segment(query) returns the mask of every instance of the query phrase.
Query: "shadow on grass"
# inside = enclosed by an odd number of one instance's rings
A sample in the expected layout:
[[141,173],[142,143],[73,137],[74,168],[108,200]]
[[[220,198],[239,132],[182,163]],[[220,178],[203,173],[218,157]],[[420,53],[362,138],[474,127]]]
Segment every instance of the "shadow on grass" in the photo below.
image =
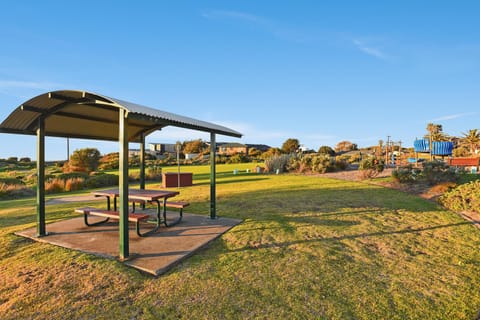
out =
[[[253,179],[255,179],[260,176],[260,177],[263,175],[254,173],[238,172],[238,173],[234,175],[232,171],[222,172],[218,172],[217,170],[216,175],[217,179],[221,178],[240,177],[250,177]],[[198,174],[194,174],[193,177],[194,180],[209,180],[210,178],[210,173],[200,173]],[[267,177],[263,178],[266,179]]]
[[241,218],[251,218],[255,220],[275,217],[276,220],[278,215],[295,214],[320,214],[341,215],[369,213],[380,210],[404,210],[418,213],[441,210],[440,206],[429,201],[394,190],[378,187],[373,187],[358,185],[354,188],[339,188],[295,189],[289,190],[284,188],[263,190],[241,193],[222,197],[222,201],[218,205],[222,211],[227,212]]
[[[241,179],[235,178],[237,179],[223,180],[216,180],[216,185],[227,184],[236,183],[249,182],[266,180],[268,178],[253,178]],[[195,186],[206,185],[210,185],[210,181],[205,181],[207,182],[194,183]]]
[[323,238],[323,237],[282,242],[276,242],[265,244],[260,244],[253,247],[249,246],[236,249],[225,249],[231,252],[239,252],[251,250],[255,250],[267,248],[282,248],[287,247],[293,245],[309,243],[320,242],[324,242],[339,241],[343,240],[352,239],[372,237],[379,237],[398,234],[406,234],[417,233],[425,231],[469,225],[472,222],[460,222],[458,223],[453,223],[421,228],[408,228],[392,231],[383,231],[368,233],[361,233],[352,235],[348,235],[328,237]]

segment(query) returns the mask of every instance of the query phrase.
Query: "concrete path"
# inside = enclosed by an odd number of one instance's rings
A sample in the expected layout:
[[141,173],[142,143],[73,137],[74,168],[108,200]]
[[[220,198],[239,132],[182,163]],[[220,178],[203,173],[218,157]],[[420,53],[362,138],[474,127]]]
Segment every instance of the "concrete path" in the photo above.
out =
[[93,195],[88,194],[88,195],[67,196],[63,197],[46,199],[46,205],[59,204],[67,203],[72,202],[93,201],[100,200],[105,201],[105,198],[100,197],[96,197]]

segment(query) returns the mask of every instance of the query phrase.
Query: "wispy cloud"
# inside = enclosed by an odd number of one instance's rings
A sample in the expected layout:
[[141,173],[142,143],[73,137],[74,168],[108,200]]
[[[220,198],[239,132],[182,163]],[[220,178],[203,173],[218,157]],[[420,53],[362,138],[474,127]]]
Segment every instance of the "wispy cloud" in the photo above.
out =
[[365,40],[353,39],[353,43],[356,47],[358,49],[362,52],[368,55],[378,59],[385,60],[389,60],[390,56],[388,55],[382,50],[381,49]]
[[449,115],[443,116],[426,121],[428,122],[447,121],[450,120],[461,118],[474,115],[479,114],[478,112],[471,112],[467,113],[461,113]]
[[0,80],[0,89],[46,89],[44,90],[50,89],[54,87],[59,87],[63,85],[59,84],[60,83],[46,82],[25,81],[5,80]]
[[243,12],[236,11],[214,10],[209,10],[207,11],[203,11],[202,14],[203,17],[211,19],[234,19],[241,20],[263,25],[270,25],[270,22],[266,19],[262,18],[262,17],[247,13]]
[[259,29],[272,35],[276,38],[296,42],[306,42],[308,37],[305,33],[300,31],[296,28],[285,26],[273,20],[260,16],[244,12],[238,11],[216,10],[206,10],[201,13],[204,18],[211,19],[235,20],[243,23],[247,23],[255,26]]

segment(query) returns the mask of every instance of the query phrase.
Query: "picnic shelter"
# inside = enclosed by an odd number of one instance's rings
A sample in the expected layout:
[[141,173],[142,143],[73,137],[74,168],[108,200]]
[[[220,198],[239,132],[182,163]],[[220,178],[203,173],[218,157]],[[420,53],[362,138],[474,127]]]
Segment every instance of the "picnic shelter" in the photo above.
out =
[[122,260],[129,258],[129,242],[128,219],[129,201],[128,192],[128,142],[140,143],[140,189],[145,189],[145,139],[149,134],[168,126],[173,126],[210,133],[210,219],[216,219],[216,184],[215,177],[216,135],[222,135],[240,138],[242,134],[229,128],[208,122],[195,119],[90,92],[75,90],[63,90],[44,93],[29,100],[17,107],[0,125],[0,133],[35,135],[37,139],[37,175],[38,179],[36,204],[37,232],[38,237],[48,236],[45,221],[45,136],[113,141],[119,141],[119,255]]

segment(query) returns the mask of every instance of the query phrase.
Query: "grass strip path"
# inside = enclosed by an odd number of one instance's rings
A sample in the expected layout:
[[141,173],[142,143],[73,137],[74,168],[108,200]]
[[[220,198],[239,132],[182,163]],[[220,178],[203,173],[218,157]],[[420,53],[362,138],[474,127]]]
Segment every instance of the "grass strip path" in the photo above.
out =
[[[401,192],[363,183],[292,175],[229,174],[235,166],[219,166],[218,193],[218,215],[244,219],[244,223],[240,224],[210,246],[187,260],[162,277],[156,278],[144,275],[117,262],[13,236],[14,231],[33,226],[35,222],[33,199],[0,203],[0,319],[34,318],[41,319],[86,318],[153,319],[249,319],[253,318],[332,319],[473,319],[480,308],[480,231],[455,214],[427,201]],[[197,167],[194,178],[195,186],[181,189],[181,197],[193,203],[189,211],[208,215],[209,201],[208,168]],[[48,205],[47,218],[51,221],[72,217],[75,204]]]

